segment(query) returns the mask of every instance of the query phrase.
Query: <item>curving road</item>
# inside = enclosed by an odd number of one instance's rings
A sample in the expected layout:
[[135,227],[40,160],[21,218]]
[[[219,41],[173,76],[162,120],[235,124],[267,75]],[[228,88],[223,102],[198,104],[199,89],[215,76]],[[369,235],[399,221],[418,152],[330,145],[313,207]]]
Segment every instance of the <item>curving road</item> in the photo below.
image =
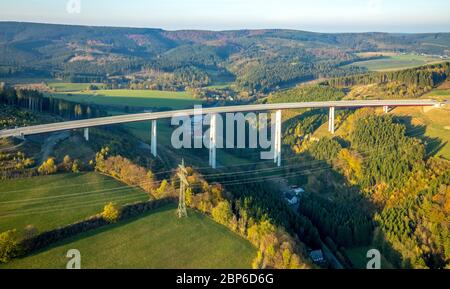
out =
[[[315,102],[285,103],[263,104],[246,105],[203,108],[202,114],[226,113],[249,112],[309,108],[330,108],[328,107],[343,108],[380,107],[386,106],[390,107],[407,106],[440,106],[444,103],[432,100],[355,100],[351,101],[337,101]],[[184,109],[186,110],[166,111],[162,112],[146,113],[123,115],[88,119],[55,123],[10,129],[0,131],[0,137],[22,136],[68,130],[115,124],[136,122],[161,119],[170,118],[179,115],[194,115],[194,109]]]

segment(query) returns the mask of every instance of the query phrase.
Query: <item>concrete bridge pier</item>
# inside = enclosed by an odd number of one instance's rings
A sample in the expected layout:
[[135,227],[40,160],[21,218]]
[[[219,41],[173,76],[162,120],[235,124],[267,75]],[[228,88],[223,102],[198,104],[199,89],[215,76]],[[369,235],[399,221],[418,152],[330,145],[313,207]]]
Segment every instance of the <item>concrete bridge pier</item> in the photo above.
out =
[[389,113],[389,106],[383,106],[383,112],[385,113]]
[[330,107],[329,110],[329,122],[328,131],[332,133],[333,135],[335,132],[335,107]]
[[282,133],[281,130],[282,119],[281,110],[277,110],[275,116],[275,132],[274,139],[275,137],[274,146],[275,144],[274,153],[274,162],[278,165],[276,166],[281,166],[281,145],[282,147],[281,138]]
[[217,137],[217,114],[213,113],[215,114],[211,114],[210,127],[210,138],[209,147],[210,145],[209,152],[209,164],[214,170],[216,167],[216,157]]
[[157,120],[152,120],[151,123],[151,154],[155,157],[157,157]]
[[87,141],[89,141],[89,128],[84,128],[84,139]]

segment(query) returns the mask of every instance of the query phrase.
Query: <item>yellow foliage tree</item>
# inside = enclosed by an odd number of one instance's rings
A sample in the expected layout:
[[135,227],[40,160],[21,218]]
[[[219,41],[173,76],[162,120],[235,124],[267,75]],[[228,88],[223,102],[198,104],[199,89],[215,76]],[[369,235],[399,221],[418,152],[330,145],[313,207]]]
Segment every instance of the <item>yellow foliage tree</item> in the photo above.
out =
[[217,206],[213,208],[211,213],[214,220],[219,223],[224,225],[228,225],[232,219],[233,215],[230,204],[228,201],[220,201]]
[[157,199],[161,199],[162,198],[166,195],[169,185],[166,179],[165,179],[161,182],[160,187],[155,190],[154,194]]
[[106,205],[105,206],[103,211],[101,215],[103,219],[104,219],[110,223],[114,223],[118,221],[120,214],[120,209],[117,207],[111,202]]
[[338,160],[337,164],[343,173],[349,181],[353,184],[357,183],[362,177],[362,160],[360,156],[354,152],[347,149],[342,149],[338,155]]
[[55,163],[55,159],[53,158],[49,158],[38,168],[38,172],[43,175],[48,175],[53,174],[57,172],[57,167]]

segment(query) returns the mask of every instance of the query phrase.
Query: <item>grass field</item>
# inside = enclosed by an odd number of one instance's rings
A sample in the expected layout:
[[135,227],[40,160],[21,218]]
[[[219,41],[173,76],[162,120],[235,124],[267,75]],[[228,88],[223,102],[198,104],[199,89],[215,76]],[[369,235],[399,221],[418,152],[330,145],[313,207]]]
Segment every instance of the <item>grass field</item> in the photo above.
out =
[[88,89],[90,85],[94,85],[100,88],[104,88],[105,84],[87,83],[77,83],[57,82],[50,82],[49,84],[48,82],[48,87],[58,92],[70,92],[86,90]]
[[437,89],[439,90],[434,90],[428,94],[423,97],[425,98],[431,98],[439,100],[450,100],[450,89]]
[[443,62],[443,60],[436,58],[426,56],[414,55],[406,54],[408,55],[385,55],[383,58],[365,61],[355,62],[345,66],[357,66],[361,67],[366,68],[371,71],[384,71],[397,70],[417,67],[422,66],[427,64]]
[[155,91],[149,90],[136,90],[119,89],[115,90],[80,91],[69,93],[50,93],[49,96],[75,102],[96,104],[103,105],[123,107],[127,106],[132,107],[148,108],[161,107],[166,107],[174,109],[178,109],[191,107],[195,104],[201,104],[202,100],[194,99],[190,93],[186,92]]
[[188,217],[180,220],[176,217],[174,205],[169,205],[141,217],[81,234],[58,244],[44,251],[22,259],[18,259],[5,265],[0,265],[0,268],[64,268],[67,261],[66,254],[69,249],[76,248],[81,252],[81,268],[250,268],[251,262],[256,254],[256,249],[247,241],[203,215],[192,211],[188,211]]
[[118,204],[147,200],[148,196],[144,191],[129,187],[109,177],[94,173],[81,173],[79,174],[63,174],[48,176],[42,176],[30,178],[0,181],[0,232],[15,228],[20,232],[28,225],[34,225],[40,232],[52,229],[78,221],[90,216],[101,212],[105,204],[112,201]]

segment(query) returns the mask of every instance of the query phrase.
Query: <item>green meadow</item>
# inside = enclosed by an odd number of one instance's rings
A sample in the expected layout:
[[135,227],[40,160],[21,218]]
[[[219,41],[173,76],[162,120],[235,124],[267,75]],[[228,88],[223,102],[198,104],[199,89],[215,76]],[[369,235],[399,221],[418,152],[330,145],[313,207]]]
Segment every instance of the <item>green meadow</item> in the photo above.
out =
[[0,232],[15,228],[20,232],[28,225],[33,225],[40,232],[57,228],[83,219],[101,212],[105,204],[112,201],[117,204],[124,204],[139,201],[149,200],[148,194],[139,189],[130,187],[110,177],[91,172],[92,173],[64,174],[0,181]]
[[47,249],[22,259],[17,259],[5,265],[0,265],[0,268],[65,268],[67,261],[66,255],[68,250],[75,248],[81,252],[81,268],[221,268],[250,268],[252,259],[256,256],[256,250],[250,243],[209,218],[199,213],[189,210],[187,218],[177,219],[175,205],[168,205],[140,217],[84,233],[56,244]]
[[159,91],[149,90],[138,90],[116,89],[114,90],[77,91],[69,93],[49,93],[48,96],[49,96],[75,102],[90,104],[95,104],[122,107],[157,108],[165,108],[178,109],[191,107],[195,104],[201,104],[202,100],[194,99],[190,93],[186,92]]

